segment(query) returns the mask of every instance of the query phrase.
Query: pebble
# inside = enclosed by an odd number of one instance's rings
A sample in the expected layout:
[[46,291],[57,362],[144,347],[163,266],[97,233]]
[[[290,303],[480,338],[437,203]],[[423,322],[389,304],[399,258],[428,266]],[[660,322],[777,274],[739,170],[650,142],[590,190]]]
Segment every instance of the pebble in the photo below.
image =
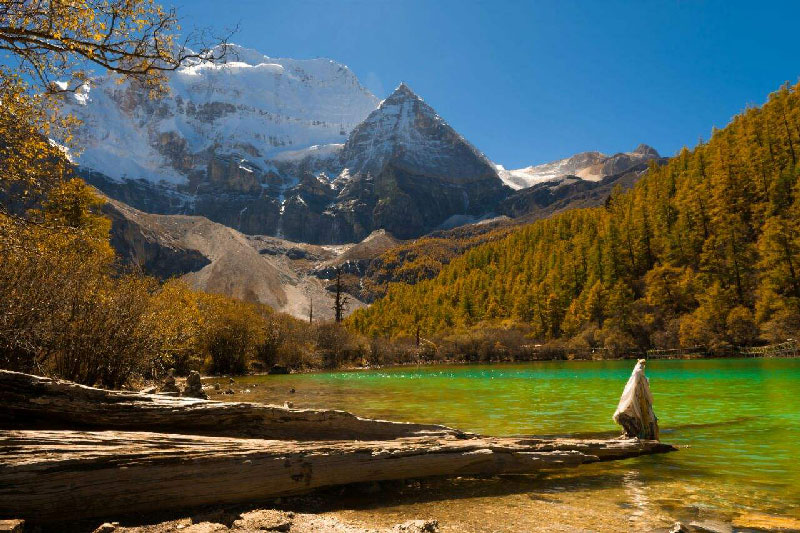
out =
[[119,526],[119,522],[107,522],[102,524],[96,529],[95,529],[93,533],[110,533],[116,530]]
[[680,522],[676,522],[668,532],[669,533],[690,533],[690,530],[684,525]]

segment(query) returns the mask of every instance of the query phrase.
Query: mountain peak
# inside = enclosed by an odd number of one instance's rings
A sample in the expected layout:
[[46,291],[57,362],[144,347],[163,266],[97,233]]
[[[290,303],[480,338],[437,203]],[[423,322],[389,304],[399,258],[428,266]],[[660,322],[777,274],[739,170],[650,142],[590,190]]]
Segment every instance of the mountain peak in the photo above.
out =
[[222,56],[222,63],[228,63],[239,62],[251,65],[255,65],[267,62],[269,57],[256,50],[232,43],[226,43],[214,47],[211,51],[211,56]]
[[637,146],[633,153],[638,154],[655,157],[660,157],[659,153],[655,149],[650,146],[646,144],[642,143]]
[[342,152],[342,159],[351,176],[357,173],[377,175],[390,162],[399,168],[413,169],[416,174],[445,179],[465,181],[497,176],[494,168],[485,157],[447,124],[436,112],[405,83],[401,83],[365,120],[354,129]]
[[395,102],[409,99],[422,100],[405,82],[401,82],[395,89],[386,99],[385,101],[390,102]]
[[500,176],[506,184],[515,189],[526,188],[546,181],[557,180],[569,175],[576,176],[587,181],[599,181],[605,177],[622,173],[637,165],[649,160],[661,158],[659,153],[653,148],[646,144],[640,144],[633,152],[622,152],[609,156],[598,151],[582,152],[566,158],[547,163],[514,170],[500,169]]
[[[379,100],[362,86],[350,68],[327,59],[272,58],[258,51],[233,44],[224,44],[214,49],[213,55],[226,54],[223,64],[195,58],[187,61],[179,68],[165,74],[171,95],[154,103],[141,95],[134,84],[119,84],[113,75],[98,76],[91,79],[91,92],[64,101],[65,112],[75,115],[83,124],[77,133],[81,137],[83,151],[76,158],[76,164],[116,180],[137,179],[183,186],[199,168],[208,169],[215,158],[237,157],[248,162],[233,167],[233,172],[246,172],[255,181],[259,181],[280,155],[319,145],[342,144],[349,132],[377,107]],[[207,179],[209,170],[202,170],[196,179]]]

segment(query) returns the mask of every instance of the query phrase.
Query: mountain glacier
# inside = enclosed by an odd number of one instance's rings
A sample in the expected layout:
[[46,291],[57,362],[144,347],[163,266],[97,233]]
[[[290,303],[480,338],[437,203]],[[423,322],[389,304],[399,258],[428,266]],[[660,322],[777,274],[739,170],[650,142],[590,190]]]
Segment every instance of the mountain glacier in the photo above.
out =
[[201,60],[191,61],[168,75],[170,96],[152,101],[140,87],[130,83],[121,83],[112,75],[93,79],[75,94],[66,97],[64,107],[83,122],[79,132],[84,148],[76,158],[77,164],[114,180],[137,179],[185,186],[202,181],[219,170],[214,168],[214,159],[221,159],[236,173],[265,175],[274,170],[273,159],[287,153],[328,153],[332,149],[321,145],[343,145],[349,132],[378,106],[378,99],[363,87],[347,67],[327,59],[298,60],[272,58],[237,45],[227,45],[224,62],[216,64]]

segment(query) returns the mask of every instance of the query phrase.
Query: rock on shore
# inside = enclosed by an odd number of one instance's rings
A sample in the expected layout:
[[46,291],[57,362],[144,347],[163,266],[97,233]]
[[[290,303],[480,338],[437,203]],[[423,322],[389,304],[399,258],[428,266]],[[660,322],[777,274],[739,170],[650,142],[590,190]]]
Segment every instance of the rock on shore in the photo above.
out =
[[220,510],[191,518],[185,518],[144,526],[122,526],[117,523],[104,523],[97,528],[94,533],[166,533],[171,532],[192,533],[206,533],[229,532],[239,533],[265,531],[301,533],[439,533],[438,521],[434,520],[410,520],[389,528],[366,528],[362,526],[345,522],[330,516],[266,509],[259,509],[237,515],[233,515]]

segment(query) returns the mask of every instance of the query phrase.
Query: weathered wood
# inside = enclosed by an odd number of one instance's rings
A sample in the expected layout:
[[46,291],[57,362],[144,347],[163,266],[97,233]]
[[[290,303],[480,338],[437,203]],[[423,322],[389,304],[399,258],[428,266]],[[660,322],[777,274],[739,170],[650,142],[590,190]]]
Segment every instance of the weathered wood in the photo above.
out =
[[657,419],[653,409],[653,399],[649,386],[649,382],[645,375],[645,368],[646,360],[639,359],[624,389],[617,408],[613,416],[613,420],[622,426],[626,437],[659,440],[659,431]]
[[426,435],[457,435],[457,431],[440,425],[393,422],[360,418],[348,412],[337,410],[301,409],[242,402],[224,402],[121,391],[110,391],[79,385],[72,382],[8,371],[0,370],[0,427],[19,427],[94,428],[259,438],[303,440],[314,439],[350,439],[377,440]]
[[71,519],[107,516],[200,505],[233,503],[306,492],[317,488],[348,483],[452,475],[519,474],[670,451],[675,448],[655,441],[628,440],[596,440],[430,436],[377,441],[288,441],[215,437],[142,432],[51,430],[1,430],[0,435],[0,515],[8,513],[34,521],[53,521],[68,515]]

